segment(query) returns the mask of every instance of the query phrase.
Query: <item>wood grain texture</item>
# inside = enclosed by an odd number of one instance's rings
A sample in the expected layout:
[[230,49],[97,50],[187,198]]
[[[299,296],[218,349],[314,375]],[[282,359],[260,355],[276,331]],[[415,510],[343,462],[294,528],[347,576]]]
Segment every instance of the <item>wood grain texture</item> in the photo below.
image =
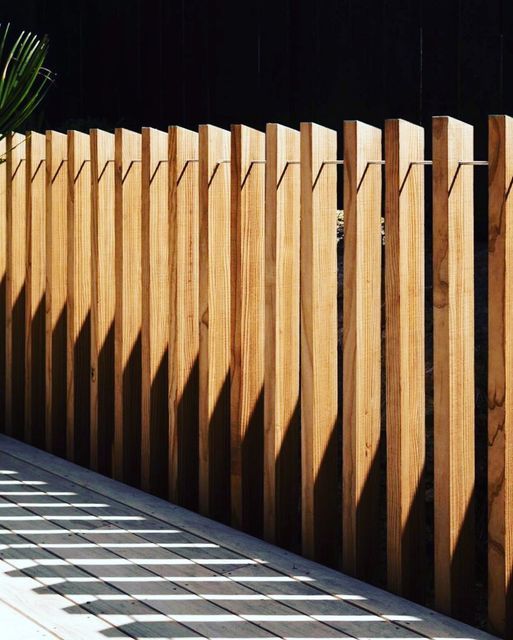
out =
[[299,329],[300,325],[299,292],[300,269],[299,258],[300,234],[300,132],[275,124],[268,124],[266,130],[265,276],[265,376],[264,421],[264,538],[283,546],[298,548],[300,530],[299,507],[301,492],[299,398]]
[[169,313],[168,202],[168,133],[144,127],[142,133],[142,326],[142,422],[141,445],[141,484],[143,489],[165,496],[168,492],[168,365]]
[[199,500],[200,512],[216,519],[227,521],[230,514],[230,272],[230,163],[230,132],[208,125],[202,125],[199,129],[199,210],[200,228],[199,292],[200,339],[199,368]]
[[25,361],[25,425],[24,440],[38,446],[44,446],[45,434],[45,321],[46,261],[46,183],[45,174],[46,140],[44,135],[31,131],[26,138],[27,167],[26,172],[26,249],[27,253],[26,276],[25,320],[26,324]]
[[385,128],[386,188],[385,228],[386,374],[387,476],[387,580],[389,589],[411,599],[422,601],[425,587],[425,554],[417,552],[424,547],[425,531],[424,487],[425,447],[425,358],[424,347],[425,331],[424,286],[424,166],[410,163],[424,160],[424,129],[403,120],[387,120]]
[[47,261],[46,280],[46,341],[45,345],[46,375],[46,417],[45,422],[47,450],[58,455],[64,456],[66,449],[66,386],[67,286],[67,139],[66,135],[49,130],[46,134],[46,255]]
[[0,431],[5,432],[6,404],[6,324],[6,285],[7,273],[6,269],[7,263],[7,228],[6,205],[6,139],[4,138],[0,143],[0,157],[3,161],[0,165]]
[[115,238],[114,135],[94,128],[90,133],[91,151],[91,343],[91,405],[90,444],[91,468],[104,473],[111,473],[113,447],[114,401],[114,326],[115,304]]
[[513,637],[513,417],[513,344],[511,340],[513,333],[513,204],[511,197],[511,186],[513,179],[513,119],[506,116],[489,116],[489,276],[488,354],[488,613],[490,628],[495,634],[508,638]]
[[91,289],[91,183],[90,144],[89,135],[76,131],[68,131],[68,230],[68,272],[67,287],[68,295],[67,338],[67,433],[66,442],[68,459],[87,466],[89,462],[90,428],[91,329],[90,325]]
[[379,492],[380,395],[381,333],[380,327],[381,253],[381,166],[369,163],[381,160],[381,130],[357,121],[344,122],[344,305],[343,320],[343,570],[364,580],[375,574],[379,520],[378,506]]
[[169,338],[169,496],[172,501],[195,510],[198,504],[198,399],[199,319],[199,218],[198,165],[198,133],[178,127],[169,127],[169,134]]
[[338,374],[337,367],[337,171],[336,165],[324,163],[337,161],[337,135],[335,131],[310,123],[301,123],[301,202],[300,263],[301,371],[302,545],[303,555],[336,566],[340,553],[339,519],[335,515],[339,511],[340,498],[338,494],[337,459]]
[[231,525],[257,535],[261,534],[263,509],[262,479],[263,471],[263,425],[265,298],[264,278],[265,236],[265,134],[241,125],[233,125],[231,129],[231,360]]
[[23,438],[25,425],[25,335],[26,261],[26,147],[25,136],[16,133],[7,135],[7,158],[6,162],[7,180],[6,192],[7,240],[6,356],[6,434]]
[[434,351],[434,414],[435,598],[436,608],[457,617],[472,614],[474,567],[474,523],[473,504],[474,482],[474,325],[473,262],[473,167],[457,164],[473,159],[473,127],[449,117],[434,117],[433,122],[433,279]]
[[115,134],[115,270],[116,292],[115,323],[115,387],[114,391],[115,409],[113,474],[115,478],[136,485],[140,479],[141,410],[141,301],[142,293],[141,252],[141,134],[124,129],[116,129]]

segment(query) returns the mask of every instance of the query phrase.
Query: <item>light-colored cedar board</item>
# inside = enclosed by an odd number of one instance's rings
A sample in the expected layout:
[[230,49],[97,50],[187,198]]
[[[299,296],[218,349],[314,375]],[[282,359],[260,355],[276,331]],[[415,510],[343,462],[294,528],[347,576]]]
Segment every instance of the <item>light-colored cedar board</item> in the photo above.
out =
[[67,291],[68,310],[67,321],[67,425],[66,446],[67,458],[87,466],[89,462],[90,430],[91,326],[91,187],[90,141],[89,135],[76,131],[68,131],[68,200],[67,256],[68,266]]
[[[4,601],[0,601],[0,618],[2,621],[3,629],[2,633],[4,640],[17,640],[20,638],[34,638],[46,640],[52,639],[55,640],[56,636],[37,622],[30,616],[21,612],[19,608],[14,607]],[[24,602],[24,611],[26,611],[26,605]]]
[[506,116],[489,116],[489,251],[488,288],[489,304],[488,327],[488,542],[488,615],[490,627],[496,634],[510,638],[513,633],[513,603],[509,594],[513,578],[513,497],[512,493],[513,433],[513,351],[511,339],[513,324],[511,291],[513,286],[513,204],[510,193],[513,176],[513,119]]
[[46,243],[46,180],[45,176],[46,140],[44,135],[34,132],[28,132],[26,138],[26,252],[26,288],[25,331],[26,335],[25,348],[25,423],[24,440],[38,446],[44,446],[45,435],[45,339]]
[[116,293],[115,318],[115,376],[114,397],[115,409],[113,462],[112,467],[114,477],[136,485],[140,480],[141,404],[141,311],[142,285],[141,260],[141,134],[124,129],[116,129],[115,134],[115,271]]
[[268,124],[266,128],[265,285],[264,464],[264,539],[282,546],[298,548],[300,527],[298,507],[301,497],[300,434],[299,411],[299,333],[300,321],[299,298],[300,274],[299,254],[300,236],[300,132],[277,124]]
[[434,487],[435,603],[437,609],[456,617],[473,615],[474,590],[468,585],[474,585],[474,525],[473,504],[474,482],[474,364],[473,219],[473,167],[458,165],[459,161],[471,161],[473,157],[473,127],[449,117],[434,117],[433,122],[433,322],[434,398]]
[[337,439],[338,395],[337,344],[337,167],[333,163],[337,158],[337,132],[312,123],[301,123],[301,204],[300,263],[301,374],[302,540],[302,551],[305,556],[333,566],[339,564],[340,548],[340,528],[338,515],[340,511],[339,480],[337,473],[338,444]]
[[90,452],[92,468],[103,473],[110,473],[112,458],[114,411],[114,325],[115,303],[115,267],[114,152],[114,135],[94,128],[90,133],[91,149],[91,276],[91,396]]
[[343,569],[351,574],[364,580],[375,574],[379,545],[376,538],[379,530],[379,465],[378,452],[380,440],[381,304],[381,166],[369,162],[381,161],[381,130],[357,121],[346,121],[344,126],[344,251],[343,320]]
[[134,511],[203,540],[212,542],[243,557],[258,558],[285,577],[303,577],[321,593],[331,594],[358,595],[364,599],[358,602],[357,608],[379,615],[391,613],[412,617],[397,623],[407,633],[414,633],[433,639],[444,637],[464,638],[476,640],[492,640],[494,636],[358,580],[252,537],[136,489],[24,444],[4,435],[0,435],[2,455],[12,457],[52,474],[66,482],[72,482],[121,505],[129,505]]
[[6,380],[6,290],[7,286],[6,282],[7,276],[6,268],[7,264],[7,242],[6,238],[7,232],[6,203],[6,140],[5,138],[0,141],[0,158],[4,161],[0,163],[0,431],[5,432],[6,403],[5,402],[7,381]]
[[6,322],[6,433],[20,437],[24,436],[25,390],[25,342],[26,254],[26,145],[25,136],[16,133],[7,135],[6,185],[7,257]]
[[199,372],[199,507],[201,513],[222,521],[229,521],[230,514],[230,280],[230,132],[210,125],[200,125],[199,132],[199,305],[200,329]]
[[66,383],[67,289],[67,136],[54,131],[46,131],[46,257],[47,261],[46,278],[45,363],[45,390],[46,394],[45,413],[45,448],[49,451],[64,456],[66,449]]
[[386,357],[387,499],[387,583],[390,590],[420,602],[425,592],[425,554],[417,553],[424,545],[425,535],[424,480],[425,458],[425,357],[424,348],[425,328],[424,289],[425,285],[424,262],[424,166],[410,163],[424,160],[424,129],[403,120],[387,120],[385,126],[386,192],[385,222],[386,232],[385,257]]
[[[176,576],[180,581],[167,586],[166,591],[197,594],[214,593],[227,596],[235,594],[243,598],[264,592],[283,597],[283,604],[275,601],[253,604],[251,600],[235,601],[216,601],[197,613],[216,613],[215,605],[232,615],[259,615],[258,625],[274,633],[283,633],[287,627],[280,629],[284,623],[293,624],[294,632],[303,638],[306,632],[309,637],[331,637],[336,633],[360,638],[363,633],[367,637],[396,637],[402,632],[399,626],[376,614],[372,616],[352,603],[331,595],[331,602],[313,601],[309,597],[322,598],[323,594],[315,590],[315,584],[292,579],[287,582],[275,581],[283,577],[270,566],[255,563],[240,567],[230,564],[231,560],[239,560],[239,556],[221,548],[167,548],[157,542],[157,548],[133,547],[109,551],[103,548],[58,550],[54,553],[61,558],[105,559],[110,557],[113,562],[122,562],[128,558],[134,559],[134,566],[131,575],[154,576]],[[81,503],[81,507],[65,510],[68,515],[88,514],[97,515],[107,511],[85,506],[88,500],[93,504],[98,502],[98,495],[41,469],[27,468],[26,464],[4,454],[1,459],[4,467],[18,472],[17,478],[26,473],[45,482],[47,488],[75,489],[76,496],[53,498],[52,502],[63,504]],[[155,540],[157,536],[149,534],[129,534],[116,530],[120,525],[112,524],[107,544],[137,544],[144,540]],[[72,538],[78,542],[96,543],[104,538],[94,530],[106,524],[83,520],[80,524],[83,533]],[[108,514],[118,516],[135,512],[125,505],[111,505]],[[109,576],[122,576],[126,574],[114,564],[109,566]],[[182,533],[171,537],[172,541],[198,540],[187,534]],[[146,594],[152,591],[141,583],[140,587],[132,586],[132,592]],[[38,515],[49,508],[33,506],[25,512]],[[210,560],[227,559],[227,565],[209,565]],[[62,528],[62,542],[71,542],[66,528]],[[194,568],[182,561],[197,557]],[[60,537],[52,535],[45,540],[60,543]],[[2,536],[2,542],[8,544],[13,536]],[[130,584],[124,583],[120,588],[125,592],[130,590]],[[261,578],[257,582],[245,581],[244,577]],[[313,616],[327,616],[323,624]],[[281,616],[273,626],[270,616]],[[138,526],[154,526],[153,522],[146,521]],[[9,510],[1,508],[1,515],[10,514]],[[211,578],[221,578],[223,582],[210,582]],[[87,567],[83,570],[94,573],[98,570]],[[308,630],[297,622],[308,623]],[[298,596],[293,600],[286,600],[287,596]],[[41,500],[43,504],[49,500],[43,496]],[[39,544],[45,539],[37,535]],[[152,560],[152,564],[145,565],[145,560]],[[193,579],[203,578],[206,584]],[[64,525],[51,524],[55,529]],[[40,499],[30,498],[36,504]],[[203,629],[207,636],[211,630]],[[77,560],[74,565],[82,566]],[[173,605],[174,612],[178,605]]]
[[265,133],[241,125],[233,125],[231,131],[231,361],[230,439],[231,443],[231,524],[259,536],[262,531],[263,505],[262,485],[263,467],[263,406],[265,326],[265,285],[264,281],[265,235]]
[[142,342],[142,381],[141,404],[142,408],[141,435],[141,488],[163,496],[168,495],[168,373],[169,307],[168,206],[168,133],[150,128],[142,128]]
[[169,304],[169,496],[172,501],[189,508],[197,508],[198,500],[198,369],[199,347],[199,247],[198,133],[174,126],[169,128]]

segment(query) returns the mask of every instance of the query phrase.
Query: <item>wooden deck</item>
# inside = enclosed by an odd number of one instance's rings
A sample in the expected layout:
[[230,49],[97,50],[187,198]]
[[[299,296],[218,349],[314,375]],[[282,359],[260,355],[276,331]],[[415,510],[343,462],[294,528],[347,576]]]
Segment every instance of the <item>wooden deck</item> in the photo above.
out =
[[73,640],[100,638],[216,638],[400,638],[492,638],[484,633],[229,528],[6,437],[0,435],[0,633],[2,640],[61,638]]

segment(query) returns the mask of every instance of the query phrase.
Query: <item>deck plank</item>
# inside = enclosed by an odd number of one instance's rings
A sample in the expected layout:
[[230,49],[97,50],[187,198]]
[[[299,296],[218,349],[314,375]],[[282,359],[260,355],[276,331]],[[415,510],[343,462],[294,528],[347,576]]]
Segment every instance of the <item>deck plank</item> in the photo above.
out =
[[[65,581],[51,585],[54,590],[58,588],[74,606],[69,611],[90,611],[125,634],[137,637],[139,625],[147,625],[143,635],[166,637],[170,619],[187,629],[174,633],[174,637],[273,637],[408,637],[488,639],[492,636],[383,591],[192,513],[4,436],[0,436],[0,471],[18,471],[12,475],[0,475],[0,482],[13,482],[17,475],[25,481],[44,482],[49,484],[0,485],[0,497],[4,504],[10,500],[12,506],[0,507],[0,526],[11,528],[12,534],[0,533],[0,544],[15,544],[28,535],[35,544],[67,543],[96,545],[92,547],[17,549],[8,546],[9,553],[16,551],[25,559],[29,550],[38,560],[42,552],[60,560],[84,559],[93,562],[72,567],[88,582]],[[39,579],[55,577],[66,565],[47,566],[36,565]],[[74,517],[98,517],[106,508],[108,520],[53,520],[63,512]],[[44,520],[12,521],[4,518],[19,512],[30,518],[45,513]],[[13,506],[13,502],[21,503],[32,502],[61,504],[61,507]],[[170,544],[214,544],[218,547],[169,547]],[[231,562],[234,558],[256,560],[256,564],[237,565]],[[14,496],[14,491],[38,492],[40,495]],[[42,524],[51,534],[38,535],[34,531]],[[126,548],[104,546],[123,543],[140,545]],[[230,564],[209,564],[212,559],[230,561]],[[143,520],[112,520],[129,515]],[[100,560],[114,560],[116,564],[93,564]],[[90,504],[109,504],[108,508],[95,507]],[[191,559],[199,562],[182,564]]]

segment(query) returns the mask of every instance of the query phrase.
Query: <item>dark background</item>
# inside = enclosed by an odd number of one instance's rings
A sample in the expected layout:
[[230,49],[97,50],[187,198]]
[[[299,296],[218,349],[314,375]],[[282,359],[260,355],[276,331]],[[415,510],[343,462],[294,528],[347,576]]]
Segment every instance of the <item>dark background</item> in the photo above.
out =
[[503,0],[74,0],[3,0],[0,4],[0,21],[50,36],[51,44],[48,65],[58,73],[58,79],[43,107],[40,118],[41,125],[58,129],[79,126],[127,127],[180,125],[190,127],[207,122],[223,126],[241,122],[261,128],[271,120],[294,126],[304,119],[339,129],[343,120],[356,118],[380,126],[385,118],[400,117],[428,126],[432,115],[454,115],[475,125],[478,148],[486,138],[486,114],[513,111],[513,3]]
[[[430,157],[430,120],[432,115],[452,115],[475,125],[476,158],[486,158],[488,113],[513,113],[513,1],[501,0],[0,0],[0,21],[51,36],[48,66],[59,75],[38,115],[27,124],[27,128],[75,129],[154,126],[162,129],[173,123],[191,128],[206,122],[225,127],[237,122],[263,129],[267,121],[297,127],[300,121],[314,121],[341,131],[343,119],[359,119],[381,127],[385,118],[401,117],[426,126],[426,155]],[[486,205],[486,170],[476,170],[476,205]],[[486,236],[486,220],[477,215],[476,228],[479,237]]]

